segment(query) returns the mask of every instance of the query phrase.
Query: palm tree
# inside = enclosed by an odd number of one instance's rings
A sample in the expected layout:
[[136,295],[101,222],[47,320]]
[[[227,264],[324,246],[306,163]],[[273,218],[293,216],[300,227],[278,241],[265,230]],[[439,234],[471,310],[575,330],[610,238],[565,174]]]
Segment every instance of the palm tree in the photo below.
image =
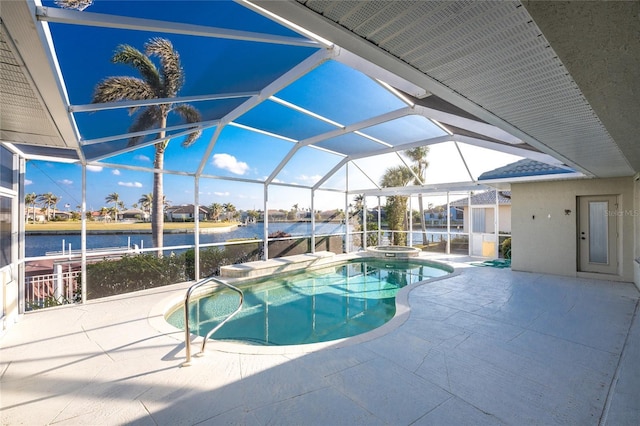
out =
[[151,209],[153,200],[153,195],[152,193],[148,193],[142,195],[138,202],[142,210],[151,213]]
[[362,208],[364,204],[364,194],[357,194],[354,198],[355,206],[357,210],[362,209]]
[[247,210],[247,215],[250,219],[250,222],[253,223],[257,222],[257,218],[258,220],[260,216],[260,214],[258,211],[254,210],[249,210],[248,212]]
[[220,216],[224,210],[222,205],[218,203],[212,203],[210,207],[212,219],[215,221],[218,221]]
[[118,211],[118,207],[121,201],[118,193],[114,192],[105,197],[105,201],[108,203],[113,203],[114,205],[113,210],[114,208],[115,214],[115,220],[117,223]]
[[109,209],[106,207],[101,207],[100,211],[100,215],[103,219],[107,219],[106,218],[109,212]]
[[[119,45],[112,59],[113,63],[130,65],[139,72],[142,78],[124,76],[107,78],[96,86],[92,103],[104,103],[125,100],[138,100],[175,98],[184,83],[184,75],[178,54],[169,40],[162,38],[152,38],[145,45],[144,53],[128,45]],[[168,103],[143,107],[130,128],[131,133],[158,127],[158,139],[165,139],[168,115],[172,112],[178,113],[187,123],[195,123],[201,121],[200,113],[192,106],[187,104]],[[153,197],[151,225],[153,243],[161,256],[163,243],[164,209],[163,180],[164,154],[170,139],[155,143]],[[200,128],[194,127],[192,133],[188,134],[182,144],[186,148],[193,144],[201,134]],[[134,146],[142,140],[142,136],[129,138],[129,145]],[[159,70],[150,58],[159,57],[161,66]],[[134,113],[140,108],[132,107],[130,113]]]
[[[425,146],[423,147],[418,147],[404,151],[405,155],[414,162],[413,166],[415,174],[417,178],[414,178],[414,184],[419,185],[424,184],[426,170],[428,166],[427,156],[429,152],[429,146]],[[426,225],[424,217],[423,198],[422,192],[418,196],[421,228],[422,232],[423,244],[427,243],[427,236]]]
[[[386,197],[386,215],[388,224],[390,230],[402,230],[406,229],[405,222],[406,222],[407,196],[395,195]],[[405,186],[413,179],[413,175],[410,169],[404,166],[396,166],[387,169],[381,180],[381,187],[394,187]],[[406,245],[406,235],[403,233],[393,233],[393,239],[392,243],[396,245]]]
[[230,217],[233,218],[236,211],[236,207],[231,203],[224,203],[222,207],[226,214],[226,218],[228,221]]
[[[33,215],[33,220],[34,224],[36,222],[35,207],[36,202],[38,197],[36,193],[25,194],[25,203],[28,207],[27,211],[31,210]],[[27,221],[29,215],[27,213]]]
[[80,10],[81,11],[85,9],[93,3],[93,0],[55,0],[55,4],[63,8]]
[[51,196],[51,203],[53,207],[53,218],[57,217],[56,216],[57,204],[60,200],[62,198],[55,195],[54,194],[52,198]]
[[53,194],[50,192],[48,193],[38,195],[36,201],[41,203],[44,205],[42,206],[46,208],[46,216],[47,220],[50,220],[50,209],[53,204],[54,204],[54,200],[57,204],[57,197]]

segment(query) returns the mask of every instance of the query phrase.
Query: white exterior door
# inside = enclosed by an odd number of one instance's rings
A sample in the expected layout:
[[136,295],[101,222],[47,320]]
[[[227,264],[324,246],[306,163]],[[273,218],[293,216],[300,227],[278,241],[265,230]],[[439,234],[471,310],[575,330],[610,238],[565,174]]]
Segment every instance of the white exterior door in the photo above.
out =
[[492,257],[497,256],[496,245],[495,225],[496,217],[496,211],[494,207],[488,207],[472,207],[470,216],[471,223],[470,246],[470,254],[473,256]]
[[579,271],[612,274],[618,274],[618,261],[617,198],[614,194],[605,196],[589,196],[579,197],[578,239],[579,261]]

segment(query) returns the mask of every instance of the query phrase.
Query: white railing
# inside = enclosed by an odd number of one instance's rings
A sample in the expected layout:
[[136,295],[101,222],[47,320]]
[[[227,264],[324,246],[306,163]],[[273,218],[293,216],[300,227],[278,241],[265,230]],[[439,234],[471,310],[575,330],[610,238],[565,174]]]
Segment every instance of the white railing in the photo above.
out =
[[78,289],[78,282],[81,271],[61,272],[62,271],[52,274],[41,275],[25,277],[25,309],[30,310],[59,305],[67,303],[71,303],[75,300]]
[[[44,256],[29,257],[24,260],[25,265],[42,263],[49,265],[42,275],[25,276],[25,311],[72,303],[79,303],[81,296],[81,271],[77,270],[81,267],[82,257],[81,252],[63,244],[64,250]],[[117,247],[90,249],[86,251],[86,264],[103,261],[109,259],[113,260],[126,256],[134,256],[149,253],[156,253],[157,249],[152,247],[146,248],[135,246],[131,247]],[[263,244],[264,239],[241,239],[243,240],[201,244],[199,245],[200,249],[217,247],[240,246],[248,244]],[[193,244],[163,247],[163,252],[165,256],[196,248]],[[302,238],[312,238],[309,236],[293,236],[282,238],[269,238],[270,242],[281,240],[294,240]],[[316,234],[316,240],[324,237],[339,236],[344,237],[345,233]],[[69,271],[72,267],[75,271]]]

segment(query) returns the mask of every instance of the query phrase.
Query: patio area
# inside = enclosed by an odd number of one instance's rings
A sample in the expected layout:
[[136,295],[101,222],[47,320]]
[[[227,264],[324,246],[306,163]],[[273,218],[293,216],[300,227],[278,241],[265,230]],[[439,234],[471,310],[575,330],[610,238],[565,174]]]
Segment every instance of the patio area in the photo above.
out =
[[590,424],[631,425],[640,423],[640,408],[636,400],[640,389],[640,375],[632,360],[640,359],[640,326],[637,316],[639,293],[632,283],[618,283],[518,272],[505,269],[470,266],[468,257],[447,257],[460,274],[416,287],[407,293],[411,311],[384,335],[375,334],[369,339],[356,338],[306,354],[298,349],[269,354],[228,353],[209,346],[205,357],[195,358],[192,367],[179,367],[184,360],[183,333],[158,331],[158,308],[170,298],[183,296],[186,283],[60,308],[31,313],[2,337],[2,424],[147,424],[151,425],[198,424],[475,424]]

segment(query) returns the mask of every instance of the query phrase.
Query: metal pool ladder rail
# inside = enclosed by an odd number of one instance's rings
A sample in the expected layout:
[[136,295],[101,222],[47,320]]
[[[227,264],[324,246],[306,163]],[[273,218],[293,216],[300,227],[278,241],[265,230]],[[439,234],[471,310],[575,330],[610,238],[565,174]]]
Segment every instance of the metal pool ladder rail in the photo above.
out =
[[191,365],[191,345],[189,319],[189,305],[192,294],[199,288],[210,282],[226,287],[236,292],[240,295],[240,299],[238,308],[219,324],[207,333],[203,340],[200,355],[204,356],[206,343],[210,336],[223,326],[226,322],[236,315],[242,308],[244,297],[242,290],[221,280],[212,277],[208,277],[192,285],[187,291],[184,302],[185,324],[185,343],[186,359],[182,366],[187,366]]

